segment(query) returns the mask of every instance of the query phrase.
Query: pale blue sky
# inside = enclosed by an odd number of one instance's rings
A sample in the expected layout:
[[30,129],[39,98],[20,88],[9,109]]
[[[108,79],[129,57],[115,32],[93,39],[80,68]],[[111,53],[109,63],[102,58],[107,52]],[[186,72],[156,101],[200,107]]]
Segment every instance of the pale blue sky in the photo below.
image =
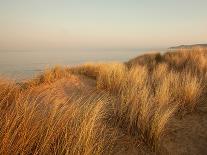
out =
[[98,48],[102,49],[109,48],[119,49],[144,48],[163,48],[183,44],[207,43],[207,0],[55,0],[0,0],[0,50],[58,50],[77,49]]

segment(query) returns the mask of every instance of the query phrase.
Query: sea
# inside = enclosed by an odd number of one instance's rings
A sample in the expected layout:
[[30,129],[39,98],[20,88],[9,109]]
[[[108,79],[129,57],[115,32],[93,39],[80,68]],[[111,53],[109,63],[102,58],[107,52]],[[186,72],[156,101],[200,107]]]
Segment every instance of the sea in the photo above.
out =
[[[129,60],[144,53],[150,52],[154,51],[150,49],[135,49],[133,50],[76,50],[70,51],[72,50],[66,51],[18,51],[0,51],[0,76],[6,77],[14,79],[26,79],[38,74],[40,74],[44,69],[53,67],[57,65],[68,66],[73,66],[78,64],[82,64],[90,62],[104,63],[105,62],[124,62]],[[159,49],[155,51],[161,51],[161,49]]]

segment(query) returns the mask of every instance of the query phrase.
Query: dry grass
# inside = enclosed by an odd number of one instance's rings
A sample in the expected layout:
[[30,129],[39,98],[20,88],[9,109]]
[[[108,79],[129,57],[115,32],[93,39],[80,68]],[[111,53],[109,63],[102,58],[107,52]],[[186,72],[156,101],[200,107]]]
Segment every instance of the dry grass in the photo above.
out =
[[69,69],[71,73],[75,74],[79,74],[84,75],[91,78],[96,79],[99,73],[100,68],[105,66],[107,64],[99,64],[91,63],[88,63],[74,67],[72,67]]
[[[121,63],[99,64],[86,64],[81,66],[70,68],[55,67],[54,69],[48,70],[34,79],[18,84],[14,82],[6,80],[0,80],[0,154],[72,154],[76,155],[89,154],[114,154],[123,147],[127,147],[123,137],[127,136],[139,140],[135,143],[143,143],[153,152],[158,151],[161,138],[167,133],[168,125],[173,117],[196,111],[200,105],[206,104],[203,102],[207,92],[207,58],[205,50],[193,50],[178,51],[173,53],[167,53],[163,55],[157,54],[139,57],[127,62],[126,65]],[[66,96],[51,86],[59,79],[69,79],[70,76],[80,74],[96,80],[96,87],[93,91],[89,91],[80,97]],[[48,85],[48,87],[43,86]]]
[[100,68],[97,80],[97,88],[99,88],[107,90],[111,92],[111,93],[115,93],[124,85],[122,84],[125,77],[126,69],[127,69],[125,65],[123,64],[114,63],[112,64],[107,64],[104,66]]
[[189,71],[193,73],[200,74],[206,73],[207,69],[207,49],[197,49],[187,50],[183,49],[185,50],[178,51],[171,53],[167,53],[163,56],[163,60],[173,69],[175,69],[179,71],[185,70]]
[[[115,95],[118,98],[117,109],[118,124],[127,125],[121,128],[127,128],[129,134],[135,134],[140,137],[144,141],[154,146],[157,141],[161,135],[165,126],[169,119],[176,109],[177,105],[173,106],[166,106],[166,104],[158,104],[152,89],[150,78],[148,72],[146,68],[141,66],[127,70],[119,64],[115,65],[117,67],[110,67],[111,70],[105,73],[101,73],[97,81],[97,85],[98,89],[104,89]],[[117,68],[118,65],[121,68]]]
[[[19,94],[19,95],[15,100],[11,101],[5,112],[0,116],[1,120],[0,146],[0,154],[51,154],[103,154],[108,151],[111,152],[117,137],[117,131],[113,128],[108,127],[105,122],[108,119],[110,110],[106,111],[107,103],[107,97],[103,94],[95,92],[90,93],[90,96],[85,96],[83,100],[81,98],[74,103],[70,98],[63,98],[57,100],[58,96],[56,91],[54,92],[49,88],[37,96],[32,96],[32,91],[30,90]],[[3,112],[5,103],[1,101],[1,112]],[[50,97],[45,96],[50,93]],[[12,87],[7,89],[13,90]],[[107,140],[110,139],[110,142]]]
[[[130,134],[136,132],[144,141],[156,147],[160,138],[164,132],[165,127],[175,113],[180,113],[182,116],[186,113],[194,111],[205,95],[205,85],[206,81],[205,76],[206,59],[204,59],[205,51],[199,51],[198,53],[195,51],[181,51],[183,57],[178,55],[177,59],[185,59],[176,64],[174,64],[175,68],[172,67],[171,62],[162,60],[161,56],[157,54],[151,56],[147,56],[146,62],[143,62],[144,60],[143,56],[137,60],[142,62],[136,62],[134,58],[130,64],[134,64],[127,71],[126,67],[121,64],[113,64],[109,67],[101,69],[97,82],[97,88],[106,90],[115,95],[119,99],[118,114],[117,114],[121,122],[120,124],[126,124]],[[183,69],[178,69],[179,64]],[[184,62],[188,62],[187,66]],[[178,53],[171,53],[175,55]],[[152,63],[154,66],[152,69]]]
[[45,71],[41,74],[37,76],[33,79],[27,81],[21,84],[24,84],[24,87],[31,87],[38,86],[42,84],[49,84],[53,83],[58,80],[65,78],[69,78],[71,74],[70,70],[68,69],[70,68],[64,68],[60,66],[55,66],[54,68],[50,69],[45,69]]

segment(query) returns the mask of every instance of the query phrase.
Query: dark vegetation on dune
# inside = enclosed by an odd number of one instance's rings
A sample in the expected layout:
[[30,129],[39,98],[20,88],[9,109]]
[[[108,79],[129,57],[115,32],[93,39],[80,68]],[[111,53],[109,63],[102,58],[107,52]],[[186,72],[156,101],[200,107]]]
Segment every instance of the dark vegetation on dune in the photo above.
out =
[[[199,111],[205,111],[207,107],[207,50],[201,49],[195,49],[191,50],[180,50],[163,54],[157,53],[143,55],[135,58],[124,63],[92,64],[86,64],[70,68],[57,67],[47,70],[42,74],[30,80],[24,81],[18,84],[14,81],[4,79],[0,79],[0,154],[72,154],[76,155],[89,154],[163,154],[162,145],[161,141],[173,130],[170,126],[172,120],[178,117],[181,118]],[[64,85],[59,89],[60,83]]]

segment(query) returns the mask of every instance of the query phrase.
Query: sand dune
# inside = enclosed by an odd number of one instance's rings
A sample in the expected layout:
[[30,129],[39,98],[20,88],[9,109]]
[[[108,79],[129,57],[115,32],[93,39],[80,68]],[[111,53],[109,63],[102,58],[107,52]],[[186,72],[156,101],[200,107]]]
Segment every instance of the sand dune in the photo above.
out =
[[189,49],[170,52],[163,54],[157,53],[140,56],[124,63],[86,64],[70,68],[57,67],[47,70],[42,74],[29,80],[18,82],[4,79],[0,80],[0,109],[1,113],[0,120],[0,154],[98,154],[198,154],[205,154],[207,143],[207,51],[204,49]]

